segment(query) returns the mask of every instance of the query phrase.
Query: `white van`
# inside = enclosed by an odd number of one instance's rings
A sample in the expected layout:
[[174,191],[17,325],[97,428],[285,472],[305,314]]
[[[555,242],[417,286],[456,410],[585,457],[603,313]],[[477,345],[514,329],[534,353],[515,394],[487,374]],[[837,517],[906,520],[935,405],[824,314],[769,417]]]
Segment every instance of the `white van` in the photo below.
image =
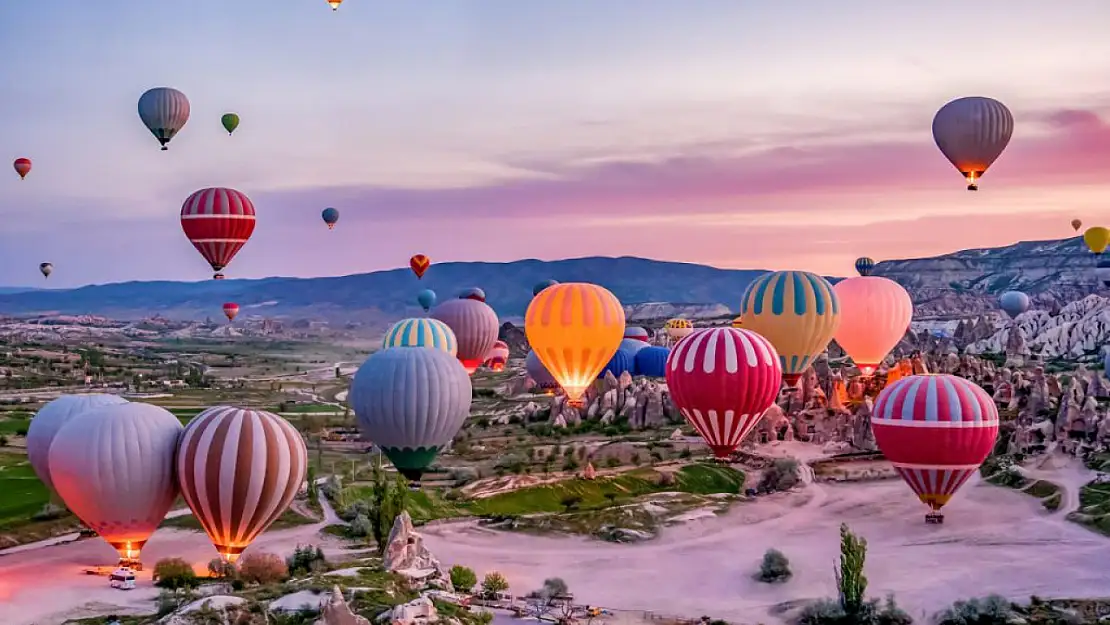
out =
[[135,588],[135,573],[129,568],[125,568],[121,567],[112,572],[109,577],[111,587],[122,590],[131,590]]

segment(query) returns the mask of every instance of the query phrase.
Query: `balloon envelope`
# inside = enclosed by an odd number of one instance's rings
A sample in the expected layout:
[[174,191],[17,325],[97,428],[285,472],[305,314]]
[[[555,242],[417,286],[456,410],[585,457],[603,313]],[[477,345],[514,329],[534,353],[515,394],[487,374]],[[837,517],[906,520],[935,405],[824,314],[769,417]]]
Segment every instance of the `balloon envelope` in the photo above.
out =
[[963,97],[945,104],[935,115],[932,126],[935,143],[944,155],[966,179],[969,191],[977,189],[977,181],[1004,151],[1013,133],[1014,121],[1011,112],[1000,101],[983,97]]
[[1090,251],[1097,254],[1103,253],[1110,244],[1110,229],[1100,226],[1088,228],[1083,235],[1084,241]]
[[840,281],[833,287],[841,306],[841,318],[834,338],[865,376],[871,375],[887,355],[905,335],[913,316],[913,305],[910,296],[902,286],[892,280],[874,276],[850,278]]
[[231,188],[206,188],[194,192],[184,202],[179,216],[184,234],[210,265],[214,271],[218,272],[228,265],[234,257],[250,238],[255,228],[256,217],[254,205],[245,194]]
[[238,304],[231,302],[229,302],[224,304],[222,308],[225,315],[229,321],[233,321],[236,316],[238,315],[240,308]]
[[636,352],[635,357],[635,371],[637,375],[658,378],[665,378],[666,362],[671,350],[670,348],[657,346],[650,346]]
[[675,318],[667,321],[664,325],[664,329],[668,336],[674,341],[678,341],[692,333],[694,329],[693,323],[687,319]]
[[875,261],[868,257],[861,257],[856,259],[855,264],[855,268],[860,276],[870,276],[875,266]]
[[560,383],[548,372],[546,368],[534,351],[529,351],[525,362],[525,366],[528,377],[533,381],[535,387],[547,390],[558,388]]
[[226,562],[234,562],[242,552],[286,510],[300,489],[305,478],[308,461],[307,449],[299,432],[285,420],[270,412],[216,405],[197,415],[184,430],[175,458],[176,473],[181,494],[220,555]]
[[619,345],[618,350],[626,352],[634,356],[639,351],[648,347],[650,344],[639,339],[631,338],[624,338]]
[[624,337],[626,339],[634,339],[645,343],[649,341],[651,335],[645,328],[636,326],[631,326],[625,328]]
[[600,379],[605,378],[608,373],[612,373],[614,377],[619,378],[625,371],[631,375],[635,373],[634,369],[635,363],[635,355],[628,351],[617,349],[597,377]]
[[839,301],[831,285],[819,275],[802,271],[779,271],[762,275],[750,284],[742,300],[741,312],[745,329],[753,330],[769,340],[775,348],[782,363],[783,379],[793,386],[818,355],[824,351],[838,328],[841,314]]
[[1000,296],[999,301],[1000,306],[1007,314],[1011,318],[1015,318],[1030,309],[1031,304],[1031,300],[1025,293],[1018,291],[1007,291]]
[[32,170],[32,161],[27,158],[17,158],[13,163],[13,167],[21,179],[25,179],[26,175]]
[[324,209],[321,214],[322,219],[325,222],[329,229],[333,229],[339,218],[339,212],[337,209],[329,207]]
[[190,104],[185,94],[175,89],[163,87],[157,87],[149,90],[142,94],[138,103],[138,113],[143,123],[159,142],[163,150],[167,149],[166,145],[183,127],[187,123],[190,113]]
[[48,460],[48,452],[56,434],[70,419],[96,408],[126,404],[128,401],[116,395],[104,394],[73,394],[61,396],[45,404],[34,416],[29,425],[26,437],[26,448],[28,459],[35,473],[48,488],[54,491]]
[[1075,231],[1078,231],[1082,226],[1082,221],[1078,219],[1074,219],[1071,221],[1071,225]]
[[420,280],[430,266],[431,262],[427,256],[422,254],[418,254],[410,257],[410,267],[419,280]]
[[528,341],[545,367],[560,384],[572,404],[580,404],[585,390],[607,364],[620,345],[625,327],[625,314],[620,302],[611,292],[597,285],[585,283],[561,283],[546,288],[533,298],[526,312],[525,330]]
[[182,428],[178,419],[165,409],[148,404],[128,403],[102,406],[76,415],[59,429],[49,449],[50,474],[57,492],[69,509],[91,529],[118,551],[122,561],[138,560],[142,547],[162,521],[178,495],[174,466],[174,458]]
[[537,295],[543,290],[550,286],[558,284],[558,282],[554,280],[549,279],[538,282],[534,285],[533,290],[533,296]]
[[486,303],[472,299],[453,299],[440,304],[432,310],[431,317],[445,323],[453,330],[458,343],[457,357],[471,375],[485,360],[488,353],[498,339],[499,323],[496,313]]
[[46,262],[40,264],[39,269],[44,277],[49,277],[53,271],[53,267],[52,263]]
[[372,354],[355,374],[348,397],[365,438],[378,445],[400,473],[415,481],[431,463],[440,449],[452,440],[469,414],[472,392],[471,382],[466,372],[452,356],[442,350],[393,347]]
[[458,297],[461,299],[470,299],[482,302],[486,302],[486,294],[481,288],[475,287],[470,287],[461,291]]
[[425,289],[417,294],[417,302],[422,307],[425,312],[430,311],[431,308],[435,306],[437,299],[436,293],[430,289]]
[[412,347],[429,348],[441,350],[454,357],[458,351],[457,337],[451,328],[445,323],[436,319],[422,318],[409,318],[397,322],[388,330],[383,338],[382,348],[387,349],[393,347]]
[[732,328],[709,328],[696,331],[677,344],[670,354],[666,366],[666,382],[673,401],[690,424],[695,428],[718,458],[725,458],[739,447],[748,433],[755,427],[777,396],[782,383],[782,371],[778,355],[769,341],[752,331]]
[[503,341],[497,340],[487,356],[486,365],[492,370],[496,372],[503,371],[510,355],[510,350],[508,345]]
[[226,113],[221,118],[221,123],[230,136],[238,126],[240,122],[240,119],[238,115],[234,113]]
[[991,453],[998,435],[999,417],[994,401],[984,390],[966,379],[949,375],[915,375],[900,379],[883,390],[875,401],[871,424],[877,445],[921,500],[935,511],[940,510]]

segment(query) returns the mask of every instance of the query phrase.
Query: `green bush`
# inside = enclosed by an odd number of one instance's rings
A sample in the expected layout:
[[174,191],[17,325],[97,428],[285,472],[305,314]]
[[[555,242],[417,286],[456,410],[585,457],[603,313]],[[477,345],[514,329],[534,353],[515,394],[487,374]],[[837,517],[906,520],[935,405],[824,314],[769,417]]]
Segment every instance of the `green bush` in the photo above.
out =
[[199,581],[191,565],[181,558],[164,558],[155,564],[153,575],[156,587],[175,590],[197,587]]
[[467,567],[459,565],[456,565],[451,568],[449,573],[452,584],[457,591],[466,592],[470,592],[478,582],[476,574],[473,570]]
[[956,601],[952,606],[937,614],[934,618],[936,625],[1004,625],[1012,620],[1016,614],[1010,601],[998,595],[991,595],[987,597]]
[[778,583],[788,581],[792,576],[792,572],[789,565],[789,561],[783,553],[775,549],[768,549],[764,554],[757,579],[766,583]]

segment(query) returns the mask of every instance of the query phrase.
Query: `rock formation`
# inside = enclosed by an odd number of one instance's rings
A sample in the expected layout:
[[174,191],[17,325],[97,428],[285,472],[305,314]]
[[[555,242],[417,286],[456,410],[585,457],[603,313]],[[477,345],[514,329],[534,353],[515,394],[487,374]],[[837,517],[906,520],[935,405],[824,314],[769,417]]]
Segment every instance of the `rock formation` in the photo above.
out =
[[314,625],[370,625],[369,620],[353,612],[347,604],[339,587],[334,585],[333,591],[321,601],[320,610],[320,618],[316,620]]
[[449,576],[440,563],[423,543],[423,537],[414,530],[411,518],[407,511],[403,511],[395,520],[389,536],[383,558],[383,567],[388,571],[395,572],[407,578],[416,586],[432,586],[453,592]]

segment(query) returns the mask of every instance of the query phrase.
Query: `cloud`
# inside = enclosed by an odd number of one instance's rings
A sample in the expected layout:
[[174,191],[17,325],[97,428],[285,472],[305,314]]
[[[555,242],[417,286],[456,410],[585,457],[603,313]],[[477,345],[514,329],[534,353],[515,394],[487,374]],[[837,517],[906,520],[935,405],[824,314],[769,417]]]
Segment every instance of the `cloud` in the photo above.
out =
[[[437,219],[539,220],[563,217],[653,218],[702,210],[730,214],[763,213],[769,200],[803,196],[872,193],[888,194],[962,189],[962,179],[937,150],[926,126],[915,140],[822,136],[804,137],[795,143],[754,149],[749,142],[734,146],[731,155],[718,144],[707,146],[704,154],[695,149],[680,150],[681,154],[650,160],[606,160],[593,157],[587,162],[506,162],[506,166],[532,175],[485,186],[441,189],[406,189],[371,187],[349,187],[276,192],[260,198],[276,212],[299,211],[305,206],[330,205],[340,207],[345,219],[403,222]],[[981,194],[1009,187],[1025,188],[1101,182],[1110,164],[1110,128],[1095,111],[1070,109],[1035,112],[1021,116],[1011,145],[985,177]],[[806,202],[782,202],[777,211],[812,211],[817,207]]]

